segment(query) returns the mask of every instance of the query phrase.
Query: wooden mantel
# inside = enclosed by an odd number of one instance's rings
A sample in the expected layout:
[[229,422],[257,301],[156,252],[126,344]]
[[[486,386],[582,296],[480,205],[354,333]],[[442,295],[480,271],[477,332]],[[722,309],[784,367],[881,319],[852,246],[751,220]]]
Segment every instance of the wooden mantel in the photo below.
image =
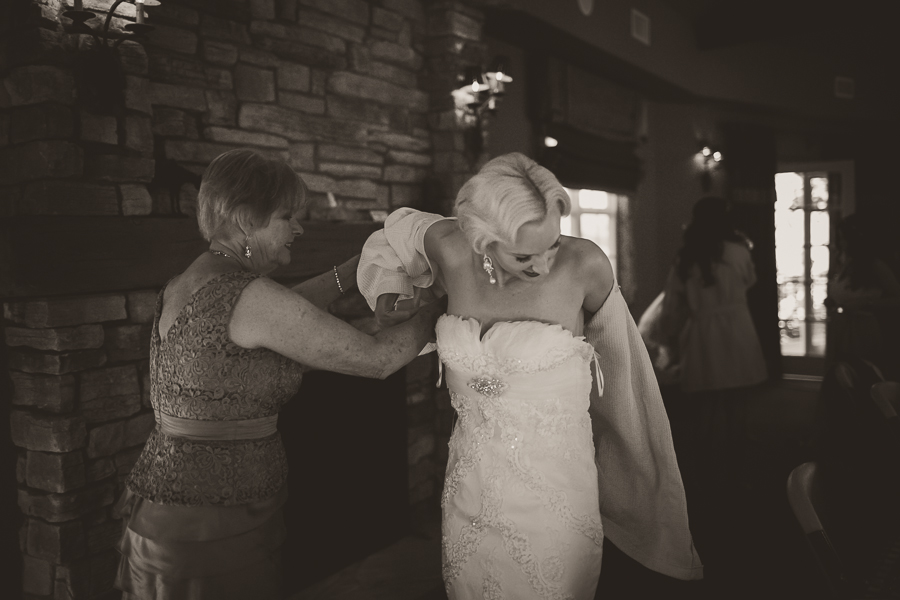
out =
[[[92,293],[157,288],[188,266],[207,246],[200,236],[194,218],[130,217],[68,217],[19,217],[0,220],[0,298],[14,298]],[[382,224],[373,222],[331,222],[310,221],[301,223],[305,233],[292,245],[292,263],[272,274],[276,279],[299,280],[319,274],[360,252],[366,238]]]

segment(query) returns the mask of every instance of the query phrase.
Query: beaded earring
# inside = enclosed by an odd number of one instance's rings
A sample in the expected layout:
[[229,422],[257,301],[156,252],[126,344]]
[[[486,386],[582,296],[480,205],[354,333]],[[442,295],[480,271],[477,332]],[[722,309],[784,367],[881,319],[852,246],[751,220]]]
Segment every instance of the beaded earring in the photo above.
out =
[[248,237],[246,238],[245,239],[245,246],[244,251],[243,253],[246,258],[251,258],[252,254],[251,248],[249,244],[249,237]]
[[489,282],[492,284],[496,284],[497,281],[494,275],[494,270],[491,258],[485,254],[483,257],[483,268],[485,272],[489,275]]

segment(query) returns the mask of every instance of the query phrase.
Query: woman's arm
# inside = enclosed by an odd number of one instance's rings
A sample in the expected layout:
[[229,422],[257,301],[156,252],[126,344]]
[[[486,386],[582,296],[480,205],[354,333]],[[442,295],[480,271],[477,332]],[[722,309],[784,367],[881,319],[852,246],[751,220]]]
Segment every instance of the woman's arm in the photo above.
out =
[[669,271],[664,289],[664,295],[660,318],[660,324],[663,334],[669,338],[678,336],[689,318],[689,311],[684,284],[681,280],[676,270],[673,266]]
[[445,308],[441,301],[424,307],[407,322],[370,336],[359,331],[347,323],[319,309],[299,294],[266,278],[260,278],[250,283],[243,291],[235,306],[229,328],[232,341],[243,348],[265,347],[312,368],[372,378],[385,378],[410,362],[433,337],[434,324]]
[[[447,239],[458,230],[457,220],[436,220],[423,212],[419,224],[407,229],[390,231],[392,241],[391,252],[398,250],[405,256],[412,257],[404,261],[393,255],[395,267],[390,276],[401,279],[411,288],[411,293],[404,295],[392,292],[393,285],[375,286],[387,290],[378,294],[372,303],[375,318],[380,327],[385,328],[407,320],[422,304],[433,301],[443,295],[445,287],[442,272],[443,257]],[[420,287],[413,284],[413,278],[428,287]],[[412,213],[407,219],[416,218]],[[382,248],[382,252],[386,253],[387,248]],[[368,289],[370,294],[376,290]],[[414,270],[414,276],[408,270]]]
[[[329,305],[343,295],[337,284],[333,269],[295,286],[290,288],[301,295],[318,308],[325,310]],[[356,287],[356,272],[360,257],[358,255],[337,266],[337,272],[344,293]]]

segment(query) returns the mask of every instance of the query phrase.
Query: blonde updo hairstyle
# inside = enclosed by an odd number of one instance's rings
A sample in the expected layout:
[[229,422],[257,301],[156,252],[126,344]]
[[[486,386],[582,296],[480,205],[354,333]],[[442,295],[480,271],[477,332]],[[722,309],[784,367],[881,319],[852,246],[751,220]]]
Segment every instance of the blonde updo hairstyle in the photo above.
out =
[[569,215],[571,208],[571,201],[567,193],[552,173],[521,153],[510,153],[495,158],[485,164],[480,171],[463,185],[457,196],[454,211],[459,220],[459,225],[475,252],[484,254],[488,246],[496,241],[512,245],[522,224],[543,220],[554,202],[558,205],[561,216]]
[[205,170],[199,191],[197,216],[199,229],[205,240],[210,241],[224,228],[230,225],[244,230],[265,227],[274,213],[283,208],[290,208],[291,212],[299,210],[305,203],[307,189],[303,181],[284,161],[266,157],[251,149],[236,149],[224,153],[215,158]]

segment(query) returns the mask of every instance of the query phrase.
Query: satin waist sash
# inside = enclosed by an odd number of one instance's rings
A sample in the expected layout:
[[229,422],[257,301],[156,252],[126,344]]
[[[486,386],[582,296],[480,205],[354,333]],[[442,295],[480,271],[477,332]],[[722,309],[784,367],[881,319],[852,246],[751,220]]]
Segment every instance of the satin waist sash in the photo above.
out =
[[265,438],[276,433],[278,414],[252,419],[228,421],[209,421],[181,418],[159,412],[156,414],[159,430],[166,435],[196,440],[233,440]]

